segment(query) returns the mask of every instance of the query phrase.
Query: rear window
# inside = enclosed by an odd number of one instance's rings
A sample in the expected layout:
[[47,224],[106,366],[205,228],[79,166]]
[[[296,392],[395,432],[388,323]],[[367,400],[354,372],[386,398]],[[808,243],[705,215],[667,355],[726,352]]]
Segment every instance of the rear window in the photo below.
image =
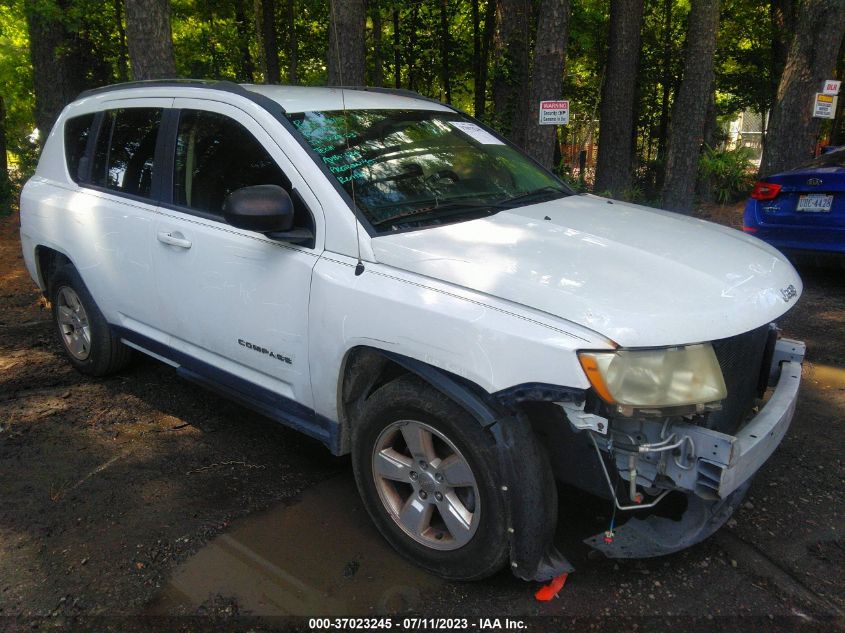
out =
[[845,167],[845,146],[832,152],[820,156],[802,166],[802,168],[815,167]]
[[107,111],[99,135],[95,152],[91,179],[93,184],[123,193],[141,197],[150,197],[153,179],[154,159],[157,138],[162,116],[162,110],[157,108],[130,108]]
[[64,126],[65,153],[68,171],[71,178],[74,182],[79,183],[81,179],[79,172],[80,162],[85,153],[91,128],[95,115],[92,113],[67,119]]

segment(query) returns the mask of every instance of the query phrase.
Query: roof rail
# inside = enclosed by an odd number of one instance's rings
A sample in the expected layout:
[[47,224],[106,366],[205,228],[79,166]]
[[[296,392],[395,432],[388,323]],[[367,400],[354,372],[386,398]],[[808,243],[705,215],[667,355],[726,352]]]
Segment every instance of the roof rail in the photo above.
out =
[[409,89],[368,86],[328,86],[328,87],[372,92],[397,95],[434,103],[448,107],[454,110],[454,106],[433,98],[427,97]]
[[248,90],[238,83],[225,80],[183,79],[175,78],[173,79],[158,79],[127,82],[110,85],[83,91],[76,97],[78,99],[126,89],[145,87],[187,87],[213,89],[240,95],[258,104],[269,111],[280,110],[283,115],[286,111],[279,103],[261,94]]
[[214,87],[227,88],[235,87],[242,89],[239,85],[232,82],[225,81],[194,79],[182,79],[175,78],[171,79],[159,79],[143,80],[119,83],[86,90],[77,95],[77,99],[110,92],[120,90],[132,88],[166,86],[197,87],[216,88]]

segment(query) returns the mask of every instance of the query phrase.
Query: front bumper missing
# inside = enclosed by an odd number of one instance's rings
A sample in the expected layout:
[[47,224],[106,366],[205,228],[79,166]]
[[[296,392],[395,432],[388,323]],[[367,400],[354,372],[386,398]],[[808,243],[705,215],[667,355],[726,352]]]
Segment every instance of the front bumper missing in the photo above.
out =
[[645,519],[632,518],[626,523],[616,529],[613,539],[608,543],[605,539],[605,533],[597,534],[583,541],[609,558],[647,558],[670,554],[687,548],[707,538],[725,523],[742,502],[751,483],[750,478],[725,499],[705,500],[694,495],[689,495],[687,508],[679,521],[653,515]]
[[735,437],[730,437],[731,449],[727,463],[699,457],[695,492],[706,497],[711,490],[720,498],[725,498],[751,478],[768,459],[782,440],[788,429],[794,414],[801,377],[801,362],[789,361],[782,364],[777,386],[769,401],[757,416],[738,432]]
[[[777,342],[773,358],[771,377],[777,381],[773,394],[760,412],[733,436],[684,422],[665,423],[655,437],[654,424],[618,419],[612,421],[609,434],[605,435],[593,428],[588,430],[595,445],[613,456],[619,475],[628,481],[631,499],[638,485],[651,490],[660,489],[660,495],[650,503],[621,505],[608,475],[611,493],[618,508],[624,510],[649,507],[656,504],[669,489],[688,493],[688,507],[678,522],[653,515],[644,519],[633,518],[617,529],[611,542],[606,542],[603,533],[586,539],[585,543],[611,557],[621,558],[648,557],[671,553],[688,547],[706,538],[724,524],[745,496],[753,476],[768,459],[783,439],[794,415],[805,348],[802,342],[782,339]],[[626,438],[645,438],[637,450],[617,450],[614,446],[614,436]],[[585,430],[584,415],[565,409],[573,426]]]

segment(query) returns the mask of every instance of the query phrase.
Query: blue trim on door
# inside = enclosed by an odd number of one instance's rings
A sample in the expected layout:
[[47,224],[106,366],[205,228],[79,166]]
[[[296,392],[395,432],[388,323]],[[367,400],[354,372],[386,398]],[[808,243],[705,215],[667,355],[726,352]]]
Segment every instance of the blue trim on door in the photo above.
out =
[[167,359],[177,364],[177,375],[218,393],[274,420],[323,442],[334,455],[340,455],[340,424],[293,400],[214,366],[173,348],[131,330],[118,326],[111,326],[117,336],[157,355]]

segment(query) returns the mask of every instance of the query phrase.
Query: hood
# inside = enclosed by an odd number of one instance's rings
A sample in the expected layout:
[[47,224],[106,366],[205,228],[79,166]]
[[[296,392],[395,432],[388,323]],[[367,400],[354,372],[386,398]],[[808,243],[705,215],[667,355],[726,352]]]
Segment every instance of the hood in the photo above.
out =
[[587,195],[579,195],[501,212],[488,218],[372,238],[373,253],[380,263],[464,287],[554,315],[604,335],[624,347],[657,346],[701,342],[733,336],[777,319],[795,303],[802,290],[801,280],[786,258],[771,246],[738,231],[677,214]]

